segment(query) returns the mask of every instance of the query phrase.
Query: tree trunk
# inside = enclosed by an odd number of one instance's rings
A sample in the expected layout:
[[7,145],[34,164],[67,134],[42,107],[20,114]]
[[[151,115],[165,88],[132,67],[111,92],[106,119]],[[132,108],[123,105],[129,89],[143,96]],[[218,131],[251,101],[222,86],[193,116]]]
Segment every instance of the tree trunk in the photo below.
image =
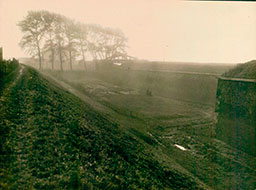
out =
[[41,53],[39,43],[39,41],[37,41],[38,57],[39,59],[39,70],[41,70],[42,62]]
[[69,57],[70,69],[72,72],[72,54],[71,45],[69,45]]
[[53,48],[51,51],[52,54],[51,65],[52,70],[54,70],[54,65],[55,53]]
[[83,46],[81,44],[81,50],[83,62],[85,71],[87,70],[85,59],[84,50],[83,51]]
[[[41,61],[42,59],[41,63],[43,67],[44,64],[45,67],[44,58],[44,54],[42,50],[41,55]],[[47,69],[47,66],[46,67]]]
[[85,58],[84,52],[82,52],[83,60],[84,68],[86,72],[87,68]]
[[51,55],[52,53],[51,62],[51,67],[53,71],[54,69],[54,65],[55,53],[52,41],[51,42]]
[[63,66],[62,53],[60,42],[58,44],[59,53],[60,67],[61,71],[63,71]]
[[42,61],[41,57],[41,53],[40,48],[38,48],[38,52],[39,62],[39,70],[41,70]]

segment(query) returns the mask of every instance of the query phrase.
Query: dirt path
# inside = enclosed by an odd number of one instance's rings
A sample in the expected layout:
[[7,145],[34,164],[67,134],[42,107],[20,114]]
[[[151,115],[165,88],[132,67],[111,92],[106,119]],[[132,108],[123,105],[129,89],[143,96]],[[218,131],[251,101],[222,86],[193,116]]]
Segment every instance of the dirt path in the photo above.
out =
[[221,75],[221,74],[210,73],[196,72],[181,71],[177,71],[163,70],[149,70],[143,69],[145,70],[141,69],[130,69],[133,71],[137,71],[152,72],[162,72],[167,73],[182,74],[197,75],[202,75],[213,76],[217,77]]
[[4,90],[4,91],[1,97],[0,98],[0,102],[2,102],[6,101],[7,97],[7,96],[12,88],[16,85],[17,82],[21,77],[23,73],[25,67],[23,66],[25,65],[20,65],[19,72],[19,73],[14,81],[5,89]]
[[[21,118],[26,118],[22,116],[22,111],[27,109],[22,98],[23,90],[19,91],[17,87],[21,87],[21,81],[24,73],[25,67],[24,65],[19,65],[18,71],[12,71],[17,73],[16,78],[5,88],[1,97],[0,98],[0,112],[5,119],[4,125],[9,126],[9,132],[10,136],[8,140],[8,146],[11,147],[12,153],[8,153],[10,157],[6,162],[9,172],[13,174],[10,176],[6,175],[4,180],[9,179],[14,179],[14,176],[24,176],[20,178],[25,180],[28,175],[28,171],[24,169],[28,164],[28,149],[27,145],[32,142],[27,139],[26,128],[25,128]],[[17,185],[23,183],[22,181],[17,181]],[[12,173],[14,169],[16,173]],[[26,143],[23,142],[24,138]],[[8,117],[5,116],[8,115]]]
[[235,81],[240,82],[238,81],[245,82],[249,82],[256,83],[256,80],[252,79],[237,78],[232,78],[224,77],[218,77],[223,80]]

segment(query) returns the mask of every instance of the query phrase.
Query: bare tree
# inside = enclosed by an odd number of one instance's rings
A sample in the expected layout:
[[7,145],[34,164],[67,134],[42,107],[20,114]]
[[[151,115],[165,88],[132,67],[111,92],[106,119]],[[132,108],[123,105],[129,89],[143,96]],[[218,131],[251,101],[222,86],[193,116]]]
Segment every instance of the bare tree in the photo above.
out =
[[108,28],[104,28],[100,26],[96,25],[91,25],[88,27],[89,31],[89,48],[93,58],[95,59],[106,60],[112,60],[121,56],[124,57],[127,55],[125,50],[127,46],[126,44],[127,40],[124,35],[120,30],[115,30]]
[[55,30],[54,30],[57,43],[58,52],[59,56],[60,66],[61,71],[63,71],[63,59],[65,51],[64,49],[65,41],[65,36],[64,21],[64,17],[61,15],[56,15],[56,25]]
[[42,15],[42,11],[29,11],[27,16],[20,22],[19,21],[18,25],[23,33],[23,36],[20,42],[20,46],[24,49],[31,55],[34,57],[38,57],[39,61],[39,69],[43,68],[42,67],[42,63],[41,46],[42,40],[45,33],[45,28],[43,25]]
[[88,47],[92,57],[93,57],[94,60],[103,59],[103,58],[100,53],[101,51],[102,37],[102,33],[101,33],[103,29],[100,25],[94,25],[90,24],[92,25],[87,25],[88,31]]
[[42,54],[44,53],[46,61],[48,52],[50,52],[51,67],[52,71],[54,68],[56,52],[59,58],[61,72],[62,70],[63,72],[64,60],[68,59],[69,64],[71,71],[73,68],[73,61],[80,55],[83,61],[86,70],[85,53],[89,51],[94,60],[110,60],[127,58],[126,47],[127,40],[123,33],[119,30],[109,28],[105,28],[99,25],[78,23],[64,16],[46,11],[30,11],[26,17],[18,24],[23,32],[23,36],[20,45],[23,48],[34,57],[38,57],[39,61],[39,70],[42,66]]
[[126,44],[127,40],[124,35],[120,30],[115,30],[108,28],[109,29],[105,29],[104,36],[104,41],[103,50],[104,56],[106,60],[112,60],[120,57],[124,57],[127,55],[126,50],[125,50],[127,46]]
[[49,11],[44,11],[43,14],[43,19],[44,23],[43,24],[45,28],[45,41],[44,48],[46,52],[50,51],[51,53],[51,69],[54,70],[55,55],[56,51],[57,45],[56,39],[55,32],[54,33],[56,27],[57,21],[56,22],[57,15],[53,13],[47,12]]
[[72,70],[72,62],[75,57],[77,53],[77,49],[76,48],[77,44],[76,37],[76,32],[77,28],[74,21],[65,17],[64,18],[64,32],[67,42],[67,47],[69,58],[70,69]]
[[84,66],[85,71],[87,68],[86,69],[85,53],[88,49],[88,42],[87,37],[88,33],[88,29],[87,25],[81,23],[77,23],[75,29],[76,27],[75,34],[75,38],[77,39],[79,48],[80,50],[80,52],[82,56],[82,59]]

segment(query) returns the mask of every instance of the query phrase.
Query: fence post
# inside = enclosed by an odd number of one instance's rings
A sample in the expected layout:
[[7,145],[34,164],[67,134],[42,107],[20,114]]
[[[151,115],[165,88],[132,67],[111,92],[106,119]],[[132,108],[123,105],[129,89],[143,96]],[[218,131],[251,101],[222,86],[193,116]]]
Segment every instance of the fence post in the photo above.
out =
[[0,47],[0,61],[3,61],[3,49],[4,48]]
[[3,73],[3,68],[4,64],[3,61],[3,50],[1,46],[0,48],[0,79],[2,80],[4,74]]

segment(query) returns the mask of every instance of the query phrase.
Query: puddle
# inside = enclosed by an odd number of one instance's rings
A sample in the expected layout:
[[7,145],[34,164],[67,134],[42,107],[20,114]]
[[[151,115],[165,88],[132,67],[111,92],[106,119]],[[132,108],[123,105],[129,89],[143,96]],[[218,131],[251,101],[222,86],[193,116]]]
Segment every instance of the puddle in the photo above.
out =
[[129,95],[131,93],[128,91],[120,91],[120,94]]
[[121,66],[122,64],[123,63],[115,62],[114,65]]
[[176,147],[183,151],[184,151],[188,150],[182,146],[178,145],[179,144],[174,144]]

